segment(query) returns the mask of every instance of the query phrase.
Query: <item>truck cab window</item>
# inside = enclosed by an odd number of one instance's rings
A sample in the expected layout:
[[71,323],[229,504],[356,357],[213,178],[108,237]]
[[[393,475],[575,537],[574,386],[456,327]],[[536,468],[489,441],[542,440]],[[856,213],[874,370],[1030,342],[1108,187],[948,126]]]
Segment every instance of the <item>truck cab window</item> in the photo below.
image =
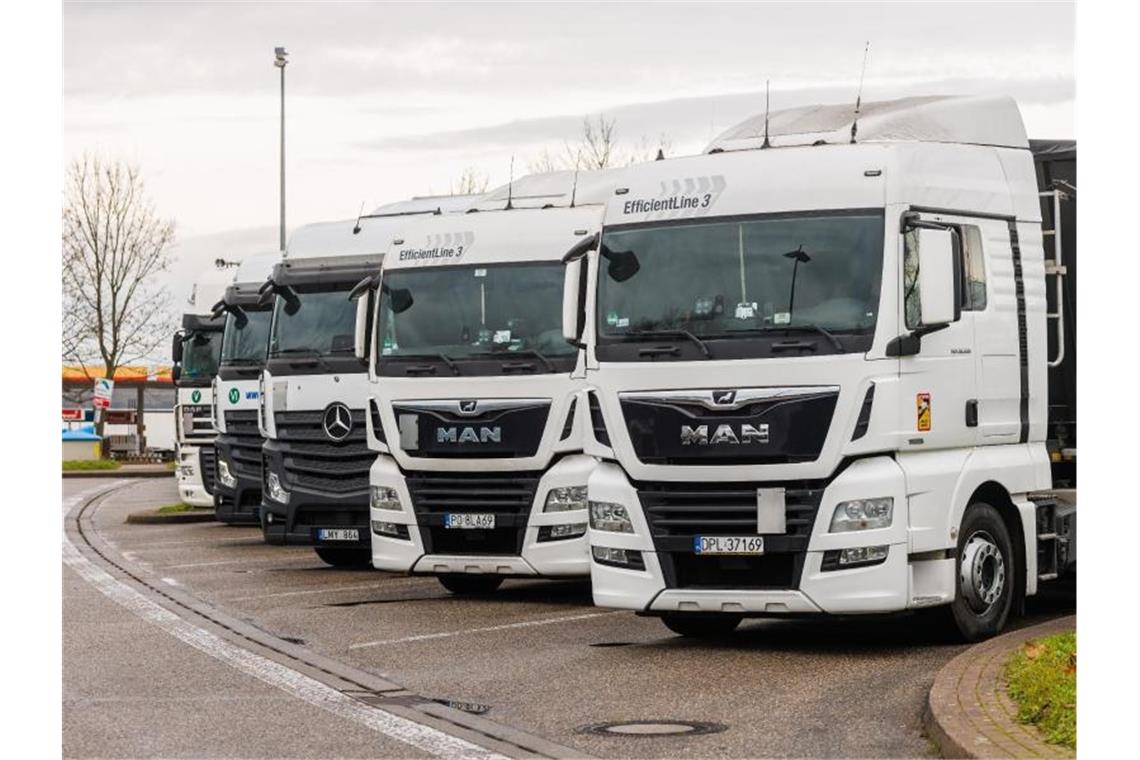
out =
[[[980,230],[976,225],[955,225],[961,245],[963,286],[961,307],[963,311],[983,311],[987,302],[984,254]],[[905,322],[907,329],[918,328],[921,303],[918,288],[918,231],[912,230],[904,234],[904,270],[903,275]]]

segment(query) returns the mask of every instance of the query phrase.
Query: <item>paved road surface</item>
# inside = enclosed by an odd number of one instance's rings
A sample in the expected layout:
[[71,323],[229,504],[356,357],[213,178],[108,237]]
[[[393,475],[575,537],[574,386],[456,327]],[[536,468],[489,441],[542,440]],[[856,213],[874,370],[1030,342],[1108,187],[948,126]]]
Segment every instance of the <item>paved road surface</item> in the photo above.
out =
[[[432,579],[328,568],[308,549],[264,546],[257,530],[208,523],[176,526],[125,525],[126,512],[174,499],[173,481],[138,481],[99,505],[90,524],[124,562],[278,637],[402,685],[415,695],[487,705],[486,719],[552,740],[575,754],[623,757],[862,756],[925,756],[933,750],[921,731],[922,704],[937,669],[961,650],[925,620],[911,616],[854,620],[746,621],[735,635],[720,642],[696,642],[676,637],[655,620],[591,607],[588,584],[509,580],[497,593],[478,599],[455,599]],[[65,575],[65,755],[143,755],[147,754],[417,756],[417,749],[326,713],[201,654],[123,609],[69,570]],[[580,733],[579,728],[599,721],[646,720],[712,721],[727,726],[724,732],[688,737],[611,737]],[[1072,583],[1033,601],[1026,623],[1074,611]],[[93,480],[65,484],[65,495],[93,487]]]

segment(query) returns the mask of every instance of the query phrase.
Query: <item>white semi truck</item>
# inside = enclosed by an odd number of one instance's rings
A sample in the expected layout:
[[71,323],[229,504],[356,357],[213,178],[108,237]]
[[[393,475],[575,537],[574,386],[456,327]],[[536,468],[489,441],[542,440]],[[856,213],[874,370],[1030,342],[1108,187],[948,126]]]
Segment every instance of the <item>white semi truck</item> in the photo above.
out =
[[370,471],[372,563],[377,569],[435,575],[453,594],[486,593],[498,587],[506,577],[588,577],[586,482],[595,460],[581,453],[587,417],[576,397],[584,371],[580,350],[563,339],[561,330],[564,272],[560,259],[568,247],[598,233],[604,203],[613,187],[615,172],[566,172],[526,176],[488,194],[464,214],[410,219],[385,256],[371,339],[369,441],[379,453]]
[[226,524],[260,524],[262,472],[262,440],[258,418],[260,406],[260,376],[265,364],[272,308],[271,304],[261,303],[261,289],[272,273],[274,265],[282,259],[279,251],[245,257],[236,270],[233,283],[227,287],[223,298],[214,307],[214,315],[225,319],[219,366],[213,387],[213,421],[218,434],[214,443],[216,466],[213,493],[216,518]]
[[219,363],[224,320],[212,317],[211,306],[223,292],[228,278],[227,273],[212,267],[196,279],[187,302],[190,308],[182,315],[181,327],[172,338],[172,376],[178,392],[174,409],[176,473],[179,497],[183,502],[199,507],[213,506],[213,442],[215,435],[211,413],[212,385]]
[[1009,98],[932,97],[864,104],[858,117],[850,106],[816,106],[759,116],[725,132],[702,155],[631,167],[609,199],[602,234],[587,254],[581,246],[567,257],[573,267],[588,263],[585,329],[572,316],[579,293],[567,287],[565,337],[585,342],[591,430],[585,449],[601,461],[588,478],[594,603],[660,617],[669,628],[684,635],[724,634],[751,616],[882,613],[941,607],[967,640],[992,636],[1038,587],[1075,564],[1075,492],[1059,492],[1050,470],[1075,456],[1075,414],[1049,415],[1050,368],[1075,359],[1063,276],[1074,252],[1053,244],[1075,191],[1071,180],[1038,185],[1035,163],[1016,104]]
[[261,524],[265,541],[272,544],[311,545],[322,560],[334,566],[369,566],[370,554],[368,519],[368,472],[376,454],[368,448],[365,429],[365,402],[368,393],[367,364],[357,356],[355,325],[357,311],[369,308],[368,302],[353,302],[348,295],[360,281],[378,273],[384,252],[408,216],[449,213],[467,202],[449,196],[419,198],[387,205],[362,218],[306,225],[293,232],[283,256],[263,289],[266,300],[274,299],[268,350],[261,391],[262,474]]

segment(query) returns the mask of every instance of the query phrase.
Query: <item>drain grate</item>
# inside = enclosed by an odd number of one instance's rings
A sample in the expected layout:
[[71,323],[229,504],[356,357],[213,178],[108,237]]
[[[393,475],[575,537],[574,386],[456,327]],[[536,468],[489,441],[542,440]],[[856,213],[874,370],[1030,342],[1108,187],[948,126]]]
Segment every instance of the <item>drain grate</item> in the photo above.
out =
[[660,720],[648,720],[595,723],[579,727],[576,732],[581,733],[609,736],[686,736],[720,733],[727,730],[727,725],[711,722],[662,719]]
[[472,714],[479,715],[483,715],[491,710],[491,706],[485,704],[461,701],[442,698],[428,698],[433,702],[440,704],[444,706]]
[[596,648],[601,648],[624,647],[633,645],[633,642],[623,641],[614,641],[610,642],[597,642],[589,644],[588,646]]

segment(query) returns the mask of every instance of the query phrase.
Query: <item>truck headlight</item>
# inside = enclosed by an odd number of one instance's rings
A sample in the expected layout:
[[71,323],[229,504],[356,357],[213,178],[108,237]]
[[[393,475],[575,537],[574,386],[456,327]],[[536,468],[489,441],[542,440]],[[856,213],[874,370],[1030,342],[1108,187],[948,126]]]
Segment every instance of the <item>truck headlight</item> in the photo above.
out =
[[634,533],[633,527],[627,509],[621,504],[590,500],[589,505],[589,519],[591,528],[595,530],[622,533]]
[[572,487],[560,487],[551,489],[548,493],[543,512],[559,512],[581,510],[587,509],[587,488],[583,486],[574,486]]
[[402,507],[398,494],[395,489],[381,486],[371,486],[370,491],[370,506],[375,509],[384,510],[400,511]]
[[217,463],[218,479],[222,485],[228,488],[232,488],[236,487],[236,478],[231,471],[229,464],[225,459],[218,459]]
[[830,525],[830,532],[847,532],[883,528],[891,526],[893,515],[893,497],[874,498],[844,501],[837,504]]
[[290,496],[289,492],[284,489],[278,475],[274,472],[270,472],[266,478],[266,488],[267,496],[274,501],[283,504],[288,504]]

